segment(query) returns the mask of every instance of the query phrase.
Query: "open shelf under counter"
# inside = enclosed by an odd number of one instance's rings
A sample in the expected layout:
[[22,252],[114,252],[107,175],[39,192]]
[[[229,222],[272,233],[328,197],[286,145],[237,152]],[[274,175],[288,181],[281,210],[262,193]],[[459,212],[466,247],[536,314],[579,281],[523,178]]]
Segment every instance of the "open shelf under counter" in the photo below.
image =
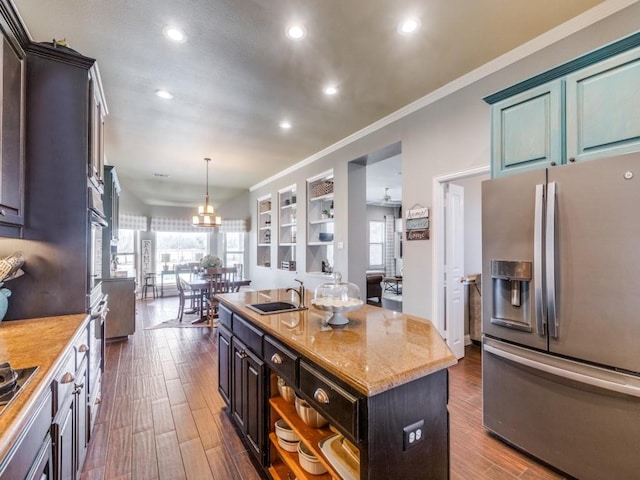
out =
[[300,418],[295,410],[295,406],[287,402],[280,396],[270,398],[269,402],[271,406],[277,413],[291,428],[296,433],[300,439],[318,459],[321,464],[329,471],[325,474],[321,475],[313,475],[308,473],[301,468],[297,460],[298,455],[283,450],[279,445],[275,433],[271,433],[269,436],[279,453],[284,462],[298,475],[297,471],[287,462],[287,456],[304,474],[304,478],[330,479],[333,478],[340,479],[341,477],[335,470],[331,464],[325,457],[320,448],[319,442],[329,436],[335,433],[328,428],[314,428],[307,425]]

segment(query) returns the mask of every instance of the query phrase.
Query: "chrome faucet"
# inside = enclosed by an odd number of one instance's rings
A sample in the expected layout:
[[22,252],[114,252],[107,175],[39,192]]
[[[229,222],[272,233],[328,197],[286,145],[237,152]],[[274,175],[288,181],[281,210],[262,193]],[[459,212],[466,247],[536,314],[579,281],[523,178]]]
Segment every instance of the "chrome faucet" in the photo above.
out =
[[305,288],[303,283],[304,282],[298,279],[295,279],[295,281],[300,283],[299,287],[297,289],[294,287],[287,288],[286,292],[293,291],[297,293],[299,301],[298,304],[298,308],[302,309],[306,308],[305,305]]

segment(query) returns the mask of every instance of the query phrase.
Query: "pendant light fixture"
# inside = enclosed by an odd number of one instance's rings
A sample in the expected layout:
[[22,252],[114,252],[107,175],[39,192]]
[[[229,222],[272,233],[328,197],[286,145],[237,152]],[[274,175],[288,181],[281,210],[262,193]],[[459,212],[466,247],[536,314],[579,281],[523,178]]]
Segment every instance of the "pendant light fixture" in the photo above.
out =
[[216,216],[214,210],[213,206],[209,204],[208,179],[209,164],[212,160],[209,158],[204,158],[207,166],[206,169],[206,193],[204,205],[198,206],[198,215],[193,215],[192,222],[193,226],[200,227],[218,227],[221,225],[222,221],[220,216]]

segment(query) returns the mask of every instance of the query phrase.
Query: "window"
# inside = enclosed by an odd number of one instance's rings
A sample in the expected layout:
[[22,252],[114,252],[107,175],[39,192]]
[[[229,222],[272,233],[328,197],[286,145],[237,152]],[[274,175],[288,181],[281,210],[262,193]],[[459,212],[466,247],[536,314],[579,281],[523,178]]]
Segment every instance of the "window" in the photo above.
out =
[[385,223],[382,221],[369,221],[369,268],[382,267],[384,266],[384,239]]
[[[237,264],[242,265],[244,264],[244,252],[245,234],[242,232],[228,232],[224,234],[225,244],[225,251],[224,262],[226,266],[233,266]],[[243,271],[240,269],[239,273]]]
[[207,248],[207,233],[193,232],[156,232],[156,263],[157,268],[167,265],[168,269],[172,269],[175,264],[186,264],[199,262],[202,257],[206,254]]
[[135,276],[136,262],[136,254],[135,243],[136,231],[132,230],[120,229],[118,235],[119,239],[117,257],[117,265],[116,270],[124,270],[128,272],[128,276]]

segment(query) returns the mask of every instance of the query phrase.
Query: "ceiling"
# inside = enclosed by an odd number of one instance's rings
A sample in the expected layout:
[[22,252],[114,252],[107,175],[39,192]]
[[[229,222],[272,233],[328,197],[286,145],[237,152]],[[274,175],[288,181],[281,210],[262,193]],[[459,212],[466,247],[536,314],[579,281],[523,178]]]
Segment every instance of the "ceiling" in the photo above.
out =
[[[314,154],[523,43],[600,3],[602,0],[290,0],[191,0],[183,3],[172,0],[13,0],[34,41],[66,39],[72,49],[98,60],[108,107],[105,147],[108,164],[116,165],[122,185],[149,205],[193,206],[203,201],[205,177],[204,156],[213,158],[210,177],[212,204],[219,205],[257,183]],[[171,43],[161,31],[168,23],[181,27],[189,37],[185,43]],[[420,19],[420,28],[410,36],[398,33],[397,24],[409,14]],[[284,32],[293,21],[304,25],[307,35],[301,40],[291,41]],[[324,96],[321,89],[330,82],[339,87],[338,95]],[[174,96],[172,100],[162,100],[153,93],[158,89],[168,89]],[[284,118],[292,124],[289,130],[280,129],[279,124]]]

